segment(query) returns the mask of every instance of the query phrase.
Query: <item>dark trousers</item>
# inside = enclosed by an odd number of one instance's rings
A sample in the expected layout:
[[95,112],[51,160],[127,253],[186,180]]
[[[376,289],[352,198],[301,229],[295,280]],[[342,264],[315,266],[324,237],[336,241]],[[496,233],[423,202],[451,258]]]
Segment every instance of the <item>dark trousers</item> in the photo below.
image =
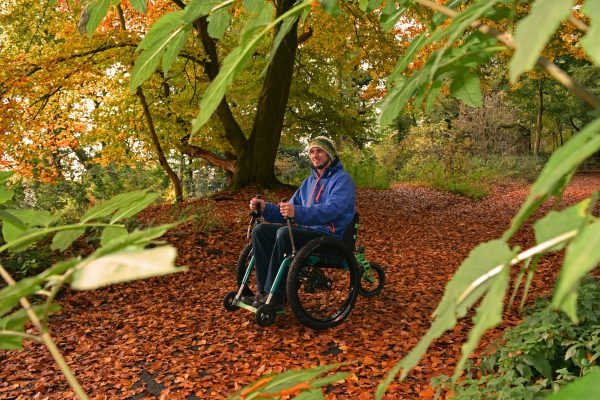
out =
[[[286,255],[291,255],[292,251],[287,225],[262,223],[256,226],[252,233],[252,243],[255,261],[257,288],[260,293],[269,293],[281,264]],[[292,228],[292,231],[296,250],[311,240],[321,236],[326,236],[326,234],[315,230],[296,228]],[[287,278],[287,273],[277,289],[277,293],[281,295],[285,295],[285,286]]]

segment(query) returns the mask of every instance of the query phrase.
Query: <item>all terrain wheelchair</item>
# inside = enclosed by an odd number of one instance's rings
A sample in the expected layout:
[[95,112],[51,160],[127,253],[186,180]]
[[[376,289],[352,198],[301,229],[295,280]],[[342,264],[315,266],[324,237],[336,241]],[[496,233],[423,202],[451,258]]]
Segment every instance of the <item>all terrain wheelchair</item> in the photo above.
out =
[[278,290],[284,280],[282,275],[287,273],[287,282],[284,290],[292,312],[301,323],[315,330],[322,330],[338,325],[348,317],[359,294],[365,297],[374,297],[380,293],[385,283],[385,273],[378,263],[369,263],[364,257],[364,246],[355,246],[359,224],[359,217],[357,212],[351,224],[345,231],[341,240],[330,237],[321,237],[311,240],[296,252],[291,227],[291,221],[287,220],[289,234],[293,251],[284,258],[265,304],[256,308],[249,304],[244,303],[243,298],[255,295],[256,289],[252,273],[254,269],[254,260],[251,239],[251,231],[261,220],[260,210],[256,210],[251,213],[251,217],[246,236],[249,241],[240,254],[236,267],[236,277],[238,290],[227,293],[224,299],[224,308],[230,312],[242,308],[255,313],[255,321],[260,326],[265,327],[274,323],[277,314],[285,311],[277,311],[272,303],[273,296]]

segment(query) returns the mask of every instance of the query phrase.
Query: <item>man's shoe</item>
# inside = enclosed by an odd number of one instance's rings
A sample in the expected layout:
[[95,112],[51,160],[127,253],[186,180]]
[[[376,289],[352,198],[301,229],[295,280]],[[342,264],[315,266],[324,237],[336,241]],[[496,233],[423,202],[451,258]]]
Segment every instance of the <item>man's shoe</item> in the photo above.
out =
[[[271,304],[276,311],[280,311],[285,309],[284,308],[285,302],[280,296],[276,295],[272,298]],[[263,294],[265,295],[259,295],[257,299],[253,304],[253,307],[257,308],[266,303],[267,297],[268,299],[268,294]]]
[[256,296],[252,296],[246,295],[245,296],[241,296],[240,300],[247,305],[252,305],[255,300],[256,302]]
[[265,304],[266,300],[267,300],[268,294],[258,294],[255,298],[252,304],[253,307],[256,308],[260,307],[261,305]]

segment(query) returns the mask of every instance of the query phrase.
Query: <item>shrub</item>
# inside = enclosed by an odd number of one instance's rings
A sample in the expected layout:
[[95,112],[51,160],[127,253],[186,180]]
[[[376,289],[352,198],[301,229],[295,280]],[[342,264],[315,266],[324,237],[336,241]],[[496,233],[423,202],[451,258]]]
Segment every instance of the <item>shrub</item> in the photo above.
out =
[[431,187],[449,191],[453,193],[478,199],[484,197],[495,183],[516,180],[529,182],[533,181],[540,171],[543,164],[543,159],[533,156],[488,154],[484,155],[475,154],[476,147],[470,139],[453,130],[449,129],[445,123],[427,124],[412,128],[409,133],[400,144],[405,160],[400,169],[398,175],[398,180],[421,183]]
[[340,155],[345,169],[352,177],[356,186],[368,188],[383,189],[389,188],[392,181],[395,175],[395,165],[393,161],[393,157],[390,152],[388,159],[385,157],[384,144],[375,144],[361,150],[349,145],[345,146]]
[[[600,355],[600,310],[597,306],[600,302],[600,285],[592,278],[588,277],[582,281],[578,298],[578,314],[580,321],[575,325],[565,314],[550,308],[548,299],[538,300],[521,324],[506,331],[500,343],[493,343],[497,347],[482,359],[479,368],[467,369],[466,378],[458,383],[454,389],[457,399],[479,399],[483,398],[506,399],[536,399],[541,398],[551,391],[557,391],[559,387],[591,372],[595,367],[597,359]],[[449,376],[440,376],[431,382],[441,390],[449,386]]]

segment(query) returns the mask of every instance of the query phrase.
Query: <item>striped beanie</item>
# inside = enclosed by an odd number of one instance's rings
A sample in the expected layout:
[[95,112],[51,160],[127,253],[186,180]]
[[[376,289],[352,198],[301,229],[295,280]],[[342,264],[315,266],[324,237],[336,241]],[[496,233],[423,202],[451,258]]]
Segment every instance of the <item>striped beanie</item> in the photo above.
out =
[[308,151],[315,147],[321,148],[323,150],[327,153],[332,161],[337,158],[337,152],[334,143],[328,138],[323,136],[319,136],[310,140],[308,147]]

